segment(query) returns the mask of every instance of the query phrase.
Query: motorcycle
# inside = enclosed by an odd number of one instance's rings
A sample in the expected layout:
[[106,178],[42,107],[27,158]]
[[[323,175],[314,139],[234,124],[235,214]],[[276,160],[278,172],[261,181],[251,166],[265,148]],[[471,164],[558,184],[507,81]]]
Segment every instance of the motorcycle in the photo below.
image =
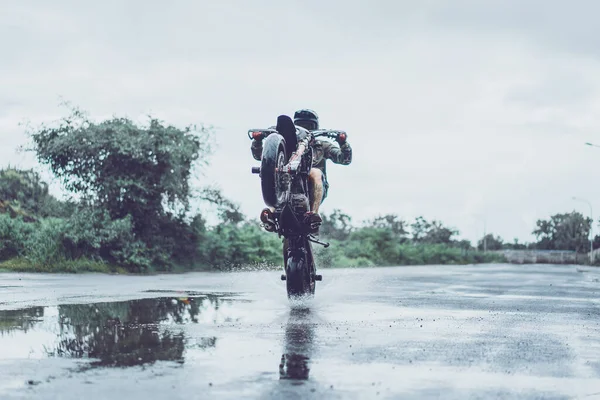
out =
[[261,166],[252,168],[252,173],[260,175],[263,200],[266,205],[274,209],[275,231],[283,239],[284,274],[280,277],[286,284],[288,298],[310,297],[314,296],[316,281],[322,281],[322,275],[317,274],[311,243],[329,247],[329,243],[322,242],[315,237],[311,225],[305,216],[310,209],[311,194],[309,188],[308,176],[313,164],[313,146],[317,137],[336,138],[345,132],[337,130],[319,130],[309,131],[295,125],[289,116],[282,115],[278,117],[275,129],[252,129],[247,132],[250,139],[262,140],[263,144]]

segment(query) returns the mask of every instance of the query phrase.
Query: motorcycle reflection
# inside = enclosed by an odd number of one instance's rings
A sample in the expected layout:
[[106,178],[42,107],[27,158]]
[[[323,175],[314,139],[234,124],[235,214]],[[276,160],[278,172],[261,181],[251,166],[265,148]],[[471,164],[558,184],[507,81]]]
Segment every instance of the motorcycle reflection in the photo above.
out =
[[310,321],[310,309],[292,309],[286,325],[284,341],[284,350],[279,367],[280,379],[307,380],[309,376],[309,372],[310,358],[314,349],[314,322]]

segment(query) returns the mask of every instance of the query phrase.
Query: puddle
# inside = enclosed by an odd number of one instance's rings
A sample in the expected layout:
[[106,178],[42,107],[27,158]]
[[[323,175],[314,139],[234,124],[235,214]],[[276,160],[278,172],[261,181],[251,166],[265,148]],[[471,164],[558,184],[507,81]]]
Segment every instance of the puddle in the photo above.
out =
[[183,363],[186,347],[197,349],[215,348],[217,338],[213,336],[195,338],[192,345],[186,341],[185,326],[191,324],[207,324],[214,325],[233,320],[226,310],[231,301],[231,294],[215,295],[200,295],[196,293],[192,296],[150,298],[126,301],[85,304],[70,304],[48,307],[35,307],[17,310],[0,310],[0,359],[40,358],[55,357],[79,359],[89,359],[89,366],[122,367],[146,364],[161,360],[173,361]]
[[[68,369],[73,372],[99,368],[111,370],[136,366],[149,366],[156,362],[169,361],[166,367],[178,369],[185,365],[186,372],[206,368],[211,371],[210,381],[216,385],[229,379],[236,374],[242,380],[252,373],[267,374],[271,379],[276,377],[284,385],[300,385],[311,380],[312,361],[319,349],[315,345],[319,317],[311,307],[300,305],[291,308],[258,301],[250,304],[248,299],[233,293],[165,292],[157,293],[159,297],[122,301],[31,307],[19,310],[0,310],[0,361],[10,365],[39,365],[30,360],[49,360],[42,365],[52,365],[52,361],[67,361]],[[29,379],[36,374],[27,374],[25,378]]]

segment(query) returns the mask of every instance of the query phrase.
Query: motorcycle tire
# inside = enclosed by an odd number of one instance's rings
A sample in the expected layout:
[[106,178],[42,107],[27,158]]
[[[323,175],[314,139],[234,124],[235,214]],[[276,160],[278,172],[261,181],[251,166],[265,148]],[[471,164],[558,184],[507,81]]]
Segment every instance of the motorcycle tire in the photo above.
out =
[[286,283],[288,298],[293,300],[294,299],[309,297],[314,296],[315,288],[315,281],[312,276],[312,272],[306,255],[292,255],[287,259],[286,266]]
[[287,161],[287,157],[285,149],[285,139],[279,134],[270,134],[264,141],[262,154],[260,174],[263,199],[266,205],[272,207],[277,207],[282,203],[285,198],[286,190],[282,185],[281,175],[280,171]]

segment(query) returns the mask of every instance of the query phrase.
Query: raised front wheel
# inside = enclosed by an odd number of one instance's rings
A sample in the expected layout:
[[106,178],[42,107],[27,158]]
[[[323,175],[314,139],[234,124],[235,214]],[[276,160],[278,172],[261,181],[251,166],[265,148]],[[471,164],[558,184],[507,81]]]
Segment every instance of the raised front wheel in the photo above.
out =
[[271,134],[264,140],[261,161],[260,173],[263,198],[266,205],[272,207],[277,207],[284,201],[289,181],[281,170],[287,161],[285,147],[285,141],[281,135],[277,134]]

